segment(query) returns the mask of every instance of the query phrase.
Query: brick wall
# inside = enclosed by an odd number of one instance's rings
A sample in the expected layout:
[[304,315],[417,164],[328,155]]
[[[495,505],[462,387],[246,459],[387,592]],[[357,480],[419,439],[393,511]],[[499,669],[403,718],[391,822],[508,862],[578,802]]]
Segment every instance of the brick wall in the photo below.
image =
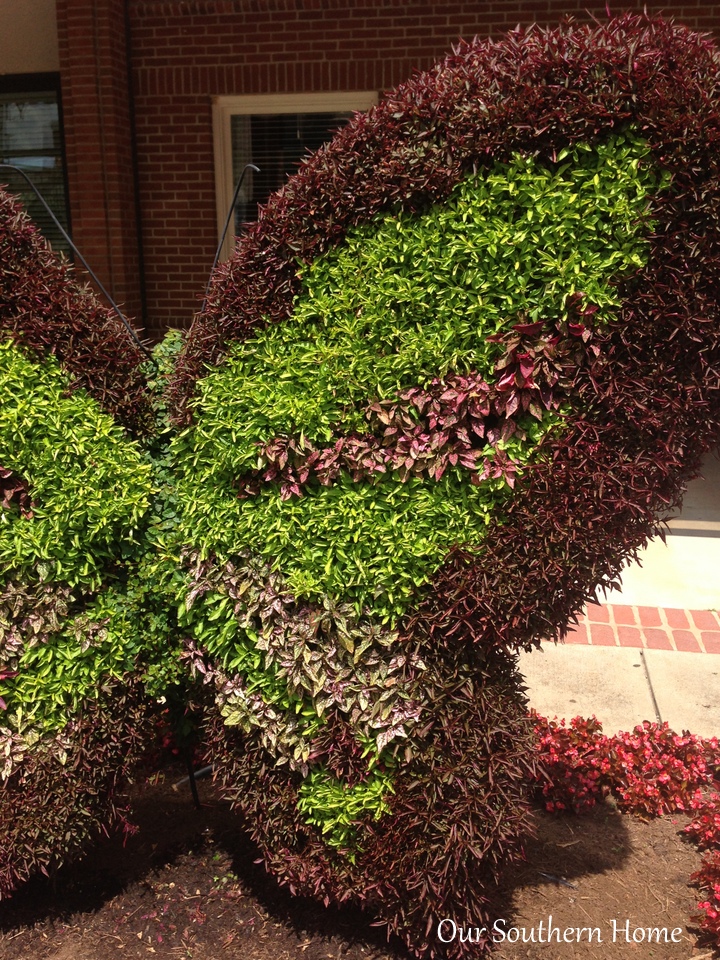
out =
[[[554,24],[568,13],[581,20],[606,17],[606,0],[506,0],[439,2],[410,2],[403,0],[143,0],[126,0],[129,18],[143,252],[149,333],[158,333],[168,325],[188,325],[202,293],[217,242],[211,112],[212,95],[382,89],[395,85],[444,54],[460,37],[500,34],[520,23]],[[720,9],[707,2],[653,4],[626,0],[625,4],[610,3],[614,13],[624,9],[660,11],[698,29],[720,31]],[[113,0],[59,0],[58,11],[90,5],[108,12],[119,5]]]
[[57,0],[58,36],[71,221],[74,241],[114,298],[128,314],[139,318],[142,313],[142,282],[133,163],[129,68],[126,45],[125,3],[121,0]]

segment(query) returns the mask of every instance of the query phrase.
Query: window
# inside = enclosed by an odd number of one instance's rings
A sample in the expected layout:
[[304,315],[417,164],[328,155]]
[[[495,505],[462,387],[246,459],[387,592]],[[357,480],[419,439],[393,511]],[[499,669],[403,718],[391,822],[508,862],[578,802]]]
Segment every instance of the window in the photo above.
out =
[[258,206],[265,203],[270,195],[283,184],[287,176],[296,171],[301,160],[333,135],[334,131],[350,118],[353,112],[365,110],[377,102],[377,93],[364,91],[311,94],[297,94],[217,97],[213,101],[218,237],[223,229],[236,184],[246,164],[253,163],[261,170],[259,174],[248,169],[235,209],[234,230],[229,231],[221,252],[222,260],[229,255],[243,223],[256,219]]
[[[33,74],[0,77],[0,162],[12,164],[23,170],[34,183],[65,230],[69,230],[59,87],[59,77],[55,74]],[[5,184],[11,192],[20,196],[29,215],[56,251],[70,254],[68,245],[35,195],[23,178],[11,171],[0,170],[0,183]]]

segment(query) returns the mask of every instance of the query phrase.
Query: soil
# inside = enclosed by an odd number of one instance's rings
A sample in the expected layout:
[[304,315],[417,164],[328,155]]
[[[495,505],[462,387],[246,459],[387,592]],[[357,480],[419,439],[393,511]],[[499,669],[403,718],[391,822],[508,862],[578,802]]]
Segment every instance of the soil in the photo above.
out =
[[[330,909],[290,896],[267,876],[236,815],[214,797],[210,783],[201,783],[202,810],[196,811],[186,786],[178,793],[168,781],[145,786],[134,804],[134,820],[141,829],[124,843],[119,836],[99,842],[82,861],[59,871],[54,878],[33,880],[11,901],[0,903],[0,960],[261,960],[410,960],[400,943],[391,941],[362,913],[349,909]],[[537,836],[526,844],[526,859],[508,871],[497,894],[497,941],[492,957],[498,960],[709,960],[720,955],[702,939],[691,918],[700,893],[687,880],[699,866],[699,853],[678,834],[686,821],[679,816],[644,822],[621,814],[609,803],[582,817],[558,816],[537,811]],[[455,935],[474,938],[477,924],[458,910]],[[441,931],[446,938],[454,934],[451,924]]]

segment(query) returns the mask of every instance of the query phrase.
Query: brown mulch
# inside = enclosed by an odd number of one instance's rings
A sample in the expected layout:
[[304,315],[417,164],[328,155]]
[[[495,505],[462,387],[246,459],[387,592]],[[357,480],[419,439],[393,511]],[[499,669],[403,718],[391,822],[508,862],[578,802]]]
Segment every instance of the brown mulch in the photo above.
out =
[[[59,871],[54,880],[36,879],[11,901],[0,903],[0,960],[333,960],[408,960],[407,953],[358,911],[329,909],[289,896],[267,876],[234,813],[213,797],[211,784],[202,784],[203,810],[196,811],[187,791],[175,792],[167,782],[145,787],[134,806],[139,832],[124,845],[120,837],[98,843],[82,862]],[[720,955],[703,942],[691,918],[700,893],[688,885],[688,876],[699,867],[699,853],[677,833],[686,821],[679,815],[645,823],[620,813],[609,803],[582,817],[537,814],[537,836],[526,844],[526,860],[508,871],[497,894],[498,929],[519,941],[498,943],[492,953],[496,960],[709,960]],[[456,935],[475,937],[475,923],[458,910]],[[667,930],[669,942],[653,942]],[[658,929],[648,944],[647,928]],[[553,932],[548,944],[548,922]]]

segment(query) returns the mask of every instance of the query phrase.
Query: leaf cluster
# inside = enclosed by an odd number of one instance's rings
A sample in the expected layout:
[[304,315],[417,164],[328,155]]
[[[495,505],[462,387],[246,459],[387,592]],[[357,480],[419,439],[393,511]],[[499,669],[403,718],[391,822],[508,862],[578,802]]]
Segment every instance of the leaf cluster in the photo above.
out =
[[0,523],[0,571],[76,585],[97,586],[107,565],[137,549],[137,534],[149,505],[152,492],[151,467],[139,446],[128,438],[124,430],[84,391],[69,391],[69,377],[52,356],[39,363],[9,339],[0,344],[0,458],[3,466],[21,476],[32,492],[32,516],[2,511]]
[[[8,499],[0,514],[0,818],[3,825],[0,847],[0,896],[5,896],[34,869],[49,870],[80,851],[89,837],[125,820],[115,797],[141,757],[154,746],[155,724],[146,719],[157,710],[157,699],[169,703],[178,729],[188,704],[190,680],[181,663],[175,608],[183,574],[170,546],[173,512],[161,424],[141,443],[130,439],[121,425],[83,388],[77,388],[55,356],[42,357],[10,337],[0,344],[0,456]],[[43,823],[43,804],[53,806]]]
[[[511,845],[522,816],[521,781],[527,746],[506,651],[560,636],[597,587],[615,585],[623,565],[655,534],[720,430],[720,305],[720,122],[717,54],[708,40],[658,18],[628,15],[604,24],[515,31],[503,40],[462,44],[445,60],[391,93],[376,110],[351,122],[276,195],[213,281],[206,312],[195,322],[168,394],[177,421],[189,429],[177,448],[203,482],[180,482],[186,530],[219,556],[243,543],[284,574],[295,596],[354,597],[375,612],[384,608],[400,649],[422,652],[429,717],[418,733],[419,752],[394,772],[389,814],[361,823],[355,864],[324,842],[296,809],[301,772],[266,764],[260,734],[210,722],[210,750],[227,794],[245,811],[271,871],[294,890],[335,902],[358,897],[421,956],[436,955],[432,926],[462,903],[477,923],[484,916],[487,879]],[[242,476],[269,469],[268,452],[301,471],[312,454],[367,433],[366,409],[374,402],[396,402],[407,389],[427,390],[432,379],[474,373],[497,390],[506,420],[552,394],[561,398],[562,429],[549,431],[516,486],[489,514],[484,536],[463,541],[441,512],[425,511],[434,528],[443,523],[457,545],[413,585],[402,557],[425,532],[413,513],[426,490],[414,478],[351,481],[344,469],[318,492],[311,477],[286,501],[264,481],[233,513],[228,506]],[[553,238],[566,255],[553,258],[534,220],[542,195],[497,225],[502,244],[473,234],[511,299],[489,301],[488,320],[476,349],[464,319],[475,310],[472,283],[493,285],[493,271],[457,275],[436,300],[459,304],[446,345],[428,294],[435,255],[412,230],[426,230],[463,189],[508,170],[532,169],[567,178],[557,203],[566,216]],[[646,145],[620,165],[630,189],[625,210],[599,195],[573,220],[567,159],[634,142]],[[368,583],[411,588],[404,603],[363,592],[338,531],[344,521],[362,543],[377,532],[388,568],[374,566]],[[370,363],[363,361],[368,263],[372,262],[384,336]],[[395,554],[383,509],[389,495],[405,541]],[[341,271],[345,251],[361,235],[377,260],[365,261],[358,246]],[[572,297],[591,291],[584,304],[599,309],[577,322]],[[476,354],[470,367],[452,355],[453,336]],[[453,496],[443,483],[469,484],[451,469],[431,489]],[[415,313],[429,319],[408,331],[395,321]],[[468,957],[475,947],[454,943],[448,957]],[[388,243],[373,249],[371,233],[382,225]],[[302,567],[292,559],[317,548],[320,555]],[[586,220],[598,239],[597,253],[587,243]],[[356,345],[343,354],[331,332]],[[608,242],[617,257],[603,274]],[[513,257],[515,233],[524,245],[522,258]],[[390,356],[401,356],[396,379]],[[511,210],[509,185],[501,202]],[[428,342],[438,361],[422,353]]]
[[0,898],[6,897],[33,873],[39,871],[48,876],[62,863],[81,854],[90,841],[116,827],[129,827],[127,804],[122,794],[130,778],[151,744],[156,723],[155,706],[137,685],[114,684],[105,688],[60,732],[26,736],[9,730],[0,719],[0,753],[4,765],[12,765],[13,773],[0,778]]
[[[583,143],[563,152],[552,168],[519,156],[461,181],[445,203],[425,213],[386,215],[349,231],[344,244],[299,269],[302,287],[286,323],[272,323],[256,335],[233,344],[221,370],[202,379],[195,411],[205,442],[215,438],[222,465],[239,471],[254,465],[257,445],[281,436],[302,436],[316,444],[330,441],[338,423],[348,432],[365,428],[364,408],[372,402],[395,399],[402,390],[427,387],[433,379],[471,372],[489,379],[501,351],[492,339],[523,315],[531,321],[567,318],[567,300],[580,291],[597,312],[596,323],[607,319],[619,302],[609,283],[645,264],[648,195],[660,185],[651,164],[646,163],[647,147],[629,132],[591,148]],[[233,446],[222,442],[230,432]]]
[[[304,269],[303,288],[291,318],[235,345],[222,368],[203,379],[195,410],[197,422],[175,441],[172,452],[183,474],[178,489],[186,540],[227,557],[249,547],[286,574],[295,593],[316,601],[326,594],[394,622],[408,607],[417,590],[439,566],[452,542],[477,546],[513,483],[514,465],[528,463],[541,436],[556,422],[544,405],[526,396],[535,386],[532,360],[524,378],[503,339],[522,316],[531,324],[567,326],[582,299],[584,315],[600,325],[618,301],[608,281],[642,265],[648,190],[663,180],[642,162],[648,150],[628,133],[594,149],[579,146],[558,156],[552,170],[522,157],[460,182],[445,207],[432,208],[426,215],[391,215],[350,231],[345,244]],[[428,410],[434,426],[424,429],[418,415],[427,388],[459,407],[466,399],[451,391],[462,371],[477,383],[488,382],[504,395],[475,426],[472,442],[458,410]],[[239,503],[232,490],[237,479],[272,453],[282,464],[291,445],[299,452],[298,476],[287,476],[279,491],[266,485],[277,477],[266,469],[260,484],[250,476],[254,498]],[[311,475],[318,482],[306,489],[306,502],[285,502]],[[469,491],[463,468],[475,469],[477,490]],[[399,405],[406,422],[394,423],[386,411]],[[368,425],[376,430],[370,438],[352,432]],[[519,409],[530,413],[521,424],[510,419]],[[485,436],[495,447],[475,454]],[[449,427],[455,427],[455,444],[447,448]],[[316,449],[316,444],[335,440],[332,448]]]
[[351,607],[326,600],[322,606],[299,602],[278,573],[246,556],[236,563],[217,564],[196,559],[180,615],[180,624],[193,638],[188,650],[192,668],[215,686],[218,705],[228,724],[260,729],[264,747],[281,762],[308,775],[308,764],[326,751],[317,747],[315,738],[328,718],[333,717],[335,728],[342,721],[371,767],[392,743],[398,748],[416,726],[424,704],[421,693],[422,661],[395,650],[396,635],[367,616],[357,617]]
[[151,414],[141,365],[143,354],[113,311],[100,303],[94,292],[77,278],[71,266],[57,257],[22,208],[20,201],[0,187],[0,340],[11,338],[40,360],[53,355],[66,372],[73,390],[82,388],[132,432],[142,434],[151,429]]

